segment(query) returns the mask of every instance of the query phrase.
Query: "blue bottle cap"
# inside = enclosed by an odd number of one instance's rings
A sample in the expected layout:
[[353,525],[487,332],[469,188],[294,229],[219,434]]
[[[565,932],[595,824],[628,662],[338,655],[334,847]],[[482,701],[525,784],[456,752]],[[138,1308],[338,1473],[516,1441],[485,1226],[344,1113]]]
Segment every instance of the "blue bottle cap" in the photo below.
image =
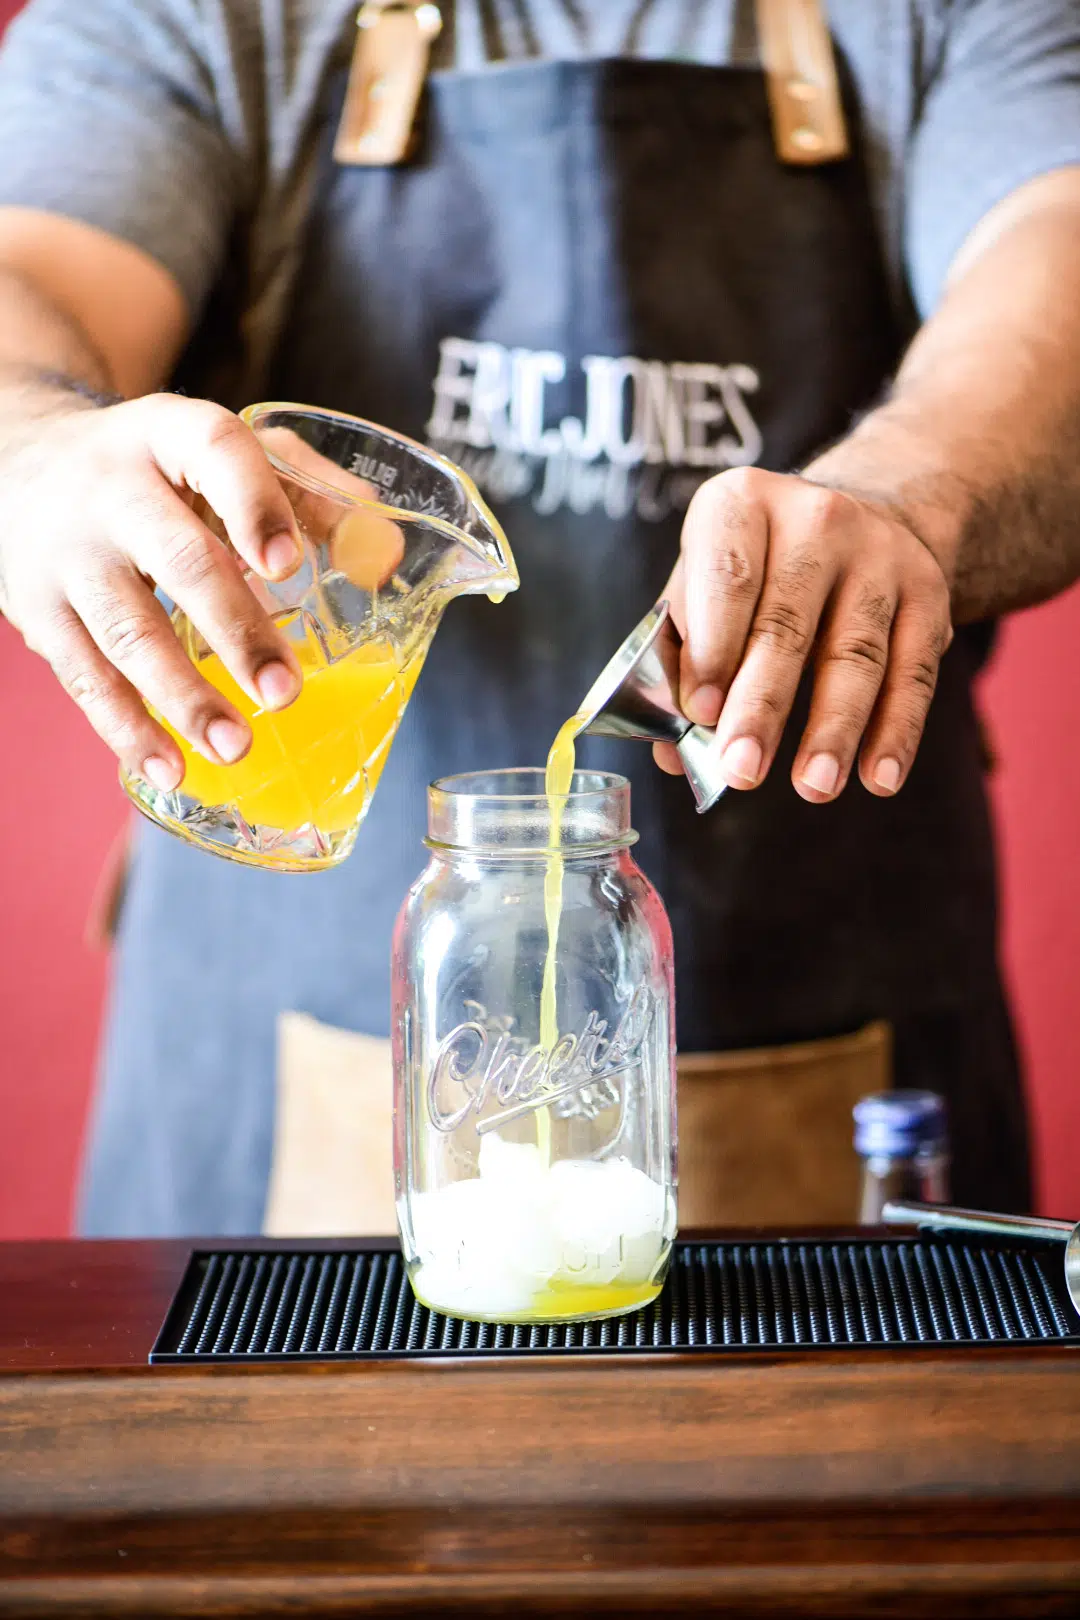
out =
[[866,1096],[854,1105],[853,1114],[855,1123],[854,1144],[856,1152],[863,1157],[877,1156],[906,1158],[944,1148],[947,1141],[947,1117],[944,1099],[930,1091],[897,1090]]

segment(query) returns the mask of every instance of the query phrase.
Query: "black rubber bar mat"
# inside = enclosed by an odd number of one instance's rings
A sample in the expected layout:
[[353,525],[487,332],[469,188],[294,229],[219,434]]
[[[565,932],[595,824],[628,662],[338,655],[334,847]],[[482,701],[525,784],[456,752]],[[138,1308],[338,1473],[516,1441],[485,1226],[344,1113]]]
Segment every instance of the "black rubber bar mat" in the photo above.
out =
[[1062,1252],[1051,1245],[899,1238],[876,1240],[677,1243],[667,1284],[655,1303],[631,1315],[591,1322],[550,1326],[499,1326],[444,1318],[415,1302],[399,1253],[360,1247],[277,1251],[220,1248],[194,1251],[150,1357],[151,1363],[245,1363],[269,1361],[650,1353],[854,1347],[983,1346],[990,1344],[1080,1344],[1080,1320],[1065,1292]]

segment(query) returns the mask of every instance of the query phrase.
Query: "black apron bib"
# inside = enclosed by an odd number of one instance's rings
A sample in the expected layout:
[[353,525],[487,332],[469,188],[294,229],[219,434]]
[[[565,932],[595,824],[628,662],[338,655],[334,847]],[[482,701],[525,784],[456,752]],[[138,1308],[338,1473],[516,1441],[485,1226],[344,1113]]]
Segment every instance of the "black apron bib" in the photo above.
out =
[[[327,151],[290,312],[266,395],[345,409],[432,443],[472,472],[506,528],[521,570],[521,590],[498,607],[476,598],[450,604],[351,860],[335,872],[301,881],[211,862],[169,838],[145,837],[131,888],[88,1219],[116,1229],[116,1176],[137,1108],[160,1142],[175,1222],[233,1230],[259,1211],[269,1156],[274,1014],[285,1006],[376,1035],[387,1033],[389,930],[403,894],[422,866],[426,784],[439,774],[537,762],[610,653],[659,595],[677,554],[682,516],[695,486],[727,465],[797,468],[871,403],[896,363],[899,344],[860,162],[788,169],[774,155],[763,77],[755,71],[622,60],[531,64],[431,79],[420,159],[393,170],[336,168]],[[923,745],[907,786],[894,802],[874,799],[854,783],[834,806],[807,806],[788,779],[806,708],[805,689],[768,783],[697,817],[687,785],[657,771],[646,747],[586,738],[578,758],[631,777],[639,859],[664,896],[675,932],[680,1049],[720,1050],[836,1034],[885,1016],[896,1028],[898,1083],[931,1085],[950,1099],[956,1150],[955,1195],[1008,1209],[1027,1203],[1026,1146],[1011,1037],[996,972],[993,858],[971,691],[979,638],[959,635],[945,662]],[[326,107],[331,134],[341,89]]]

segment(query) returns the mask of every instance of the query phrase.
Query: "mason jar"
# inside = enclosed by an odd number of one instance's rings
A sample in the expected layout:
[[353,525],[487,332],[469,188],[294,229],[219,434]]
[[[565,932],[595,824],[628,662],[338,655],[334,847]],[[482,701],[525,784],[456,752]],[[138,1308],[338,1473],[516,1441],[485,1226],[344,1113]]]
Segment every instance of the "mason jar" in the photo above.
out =
[[663,1284],[676,1227],[674,1009],[671,930],[660,898],[631,856],[630,784],[618,775],[578,771],[566,796],[548,801],[540,769],[487,771],[440,780],[428,790],[428,866],[408,893],[396,924],[393,953],[396,1196],[402,1246],[413,1289],[423,1304],[448,1315],[499,1322],[554,1322],[609,1316],[635,1310],[655,1298]]

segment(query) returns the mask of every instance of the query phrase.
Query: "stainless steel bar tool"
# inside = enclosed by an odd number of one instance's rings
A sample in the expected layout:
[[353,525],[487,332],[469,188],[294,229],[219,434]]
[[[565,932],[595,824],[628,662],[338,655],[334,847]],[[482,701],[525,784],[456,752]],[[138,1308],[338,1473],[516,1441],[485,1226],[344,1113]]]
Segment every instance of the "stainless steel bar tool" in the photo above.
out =
[[941,1205],[902,1201],[888,1201],[883,1208],[883,1220],[889,1224],[913,1225],[928,1231],[962,1232],[1058,1242],[1063,1245],[1066,1286],[1074,1308],[1080,1313],[1080,1223],[1040,1218],[997,1214]]

